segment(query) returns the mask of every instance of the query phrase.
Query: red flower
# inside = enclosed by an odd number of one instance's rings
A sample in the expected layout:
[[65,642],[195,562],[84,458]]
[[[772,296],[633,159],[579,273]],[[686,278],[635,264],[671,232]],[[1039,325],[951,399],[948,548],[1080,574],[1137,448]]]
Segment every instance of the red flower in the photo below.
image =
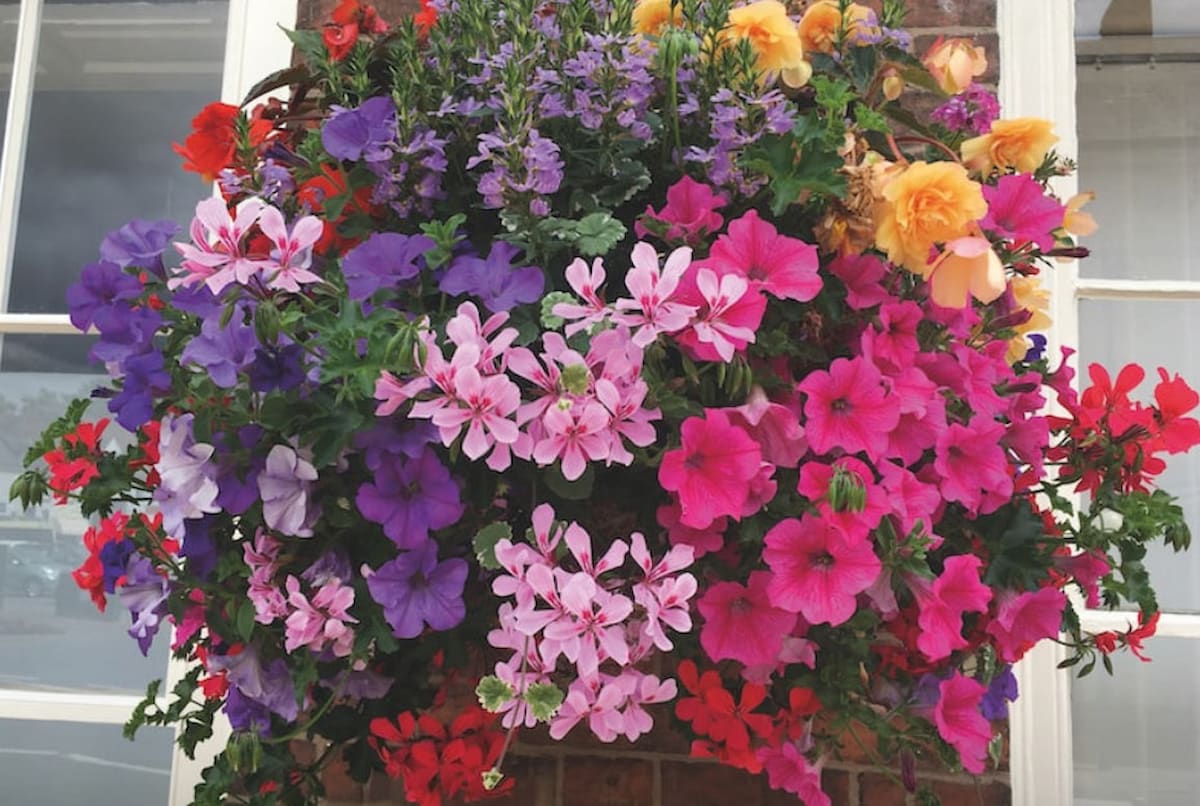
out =
[[419,34],[424,37],[428,32],[435,24],[438,16],[436,9],[431,4],[430,0],[420,0],[421,10],[414,15],[413,19]]
[[1156,612],[1146,619],[1140,611],[1138,615],[1139,626],[1128,633],[1125,637],[1125,642],[1127,646],[1134,655],[1144,662],[1150,662],[1150,658],[1142,654],[1144,639],[1151,637],[1156,633],[1157,625],[1161,614]]
[[344,25],[330,24],[325,26],[323,30],[323,40],[332,61],[337,62],[343,59],[351,50],[358,39],[359,29],[356,22]]
[[345,58],[358,40],[360,32],[379,34],[387,31],[387,24],[379,16],[373,6],[363,4],[358,0],[344,0],[331,14],[332,22],[324,27],[323,39],[331,59],[336,62]]
[[[185,159],[184,169],[200,174],[206,182],[211,182],[224,169],[231,166],[234,161],[238,146],[255,147],[262,143],[270,133],[273,125],[270,121],[257,116],[247,124],[243,123],[242,112],[239,107],[224,103],[214,102],[205,107],[192,121],[193,133],[187,137],[183,145],[173,143],[173,150]],[[245,127],[245,142],[240,144],[239,122]]]
[[774,726],[772,718],[765,714],[751,713],[767,698],[765,686],[752,683],[744,684],[737,701],[725,687],[718,673],[709,669],[701,675],[693,661],[685,660],[678,667],[679,680],[693,696],[680,698],[676,704],[676,715],[682,720],[692,723],[693,730],[701,736],[708,736],[712,742],[697,741],[692,744],[692,755],[699,757],[715,757],[723,763],[755,773],[761,770],[761,765],[751,747],[752,735],[761,738],[771,737]]

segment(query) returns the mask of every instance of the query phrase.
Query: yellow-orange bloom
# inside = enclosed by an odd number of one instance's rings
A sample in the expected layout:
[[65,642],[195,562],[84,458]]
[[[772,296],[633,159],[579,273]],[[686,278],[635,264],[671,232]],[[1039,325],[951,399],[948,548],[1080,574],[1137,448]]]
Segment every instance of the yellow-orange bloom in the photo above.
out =
[[1052,132],[1053,124],[1045,119],[1029,117],[995,121],[989,133],[963,141],[961,148],[962,158],[970,168],[986,176],[997,170],[1004,171],[1014,167],[1018,172],[1032,173],[1040,167],[1050,148],[1060,139]]
[[804,58],[804,51],[796,25],[788,16],[786,7],[778,0],[759,0],[748,5],[733,9],[729,12],[728,23],[722,35],[725,41],[731,43],[741,39],[749,40],[757,58],[757,68],[767,76],[782,75],[789,85],[796,86],[803,84],[811,74],[811,66]]
[[632,21],[634,30],[639,34],[657,36],[670,24],[681,25],[683,20],[681,4],[677,3],[672,17],[672,0],[638,0],[632,13]]
[[1063,227],[1068,233],[1077,237],[1084,237],[1092,234],[1098,229],[1098,225],[1092,215],[1082,211],[1082,207],[1093,200],[1095,196],[1095,192],[1084,192],[1075,195],[1067,201]]
[[874,12],[865,6],[853,3],[846,9],[844,23],[840,17],[837,0],[820,0],[806,11],[799,24],[799,32],[805,51],[828,53],[833,53],[839,24],[843,26],[847,38],[852,40],[858,37],[878,36],[880,32]]
[[963,166],[953,162],[914,162],[888,181],[881,191],[883,201],[876,217],[878,224],[875,240],[877,247],[886,252],[890,261],[927,277],[930,250],[935,244],[948,242],[967,235],[971,226],[988,211],[980,185],[969,178]]
[[939,306],[950,308],[961,308],[967,306],[970,295],[986,304],[998,298],[1006,289],[1003,265],[990,243],[975,226],[971,235],[946,242],[944,252],[930,265],[926,276],[929,281],[931,299]]
[[1007,354],[1008,361],[1012,363],[1024,357],[1029,347],[1025,334],[1047,330],[1052,323],[1048,313],[1050,301],[1050,293],[1041,284],[1036,276],[1026,276],[1016,275],[1009,281],[1015,302],[1020,307],[1033,313],[1030,319],[1014,328],[1018,335],[1009,342]]
[[959,94],[968,88],[975,77],[982,75],[987,70],[987,61],[983,47],[974,45],[970,40],[962,38],[947,39],[939,36],[921,61],[937,81],[943,91],[952,95]]

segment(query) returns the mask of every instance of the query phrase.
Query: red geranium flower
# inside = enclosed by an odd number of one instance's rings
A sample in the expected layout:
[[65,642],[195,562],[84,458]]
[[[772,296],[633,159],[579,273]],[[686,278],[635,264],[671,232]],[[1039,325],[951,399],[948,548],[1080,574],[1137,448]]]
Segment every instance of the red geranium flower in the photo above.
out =
[[[206,182],[211,182],[223,170],[233,164],[239,142],[238,126],[242,113],[239,107],[224,103],[214,102],[205,107],[192,121],[193,133],[187,137],[183,145],[173,143],[173,150],[185,159],[184,169],[200,174]],[[272,128],[272,123],[256,114],[247,127],[247,147],[256,147],[264,141]]]

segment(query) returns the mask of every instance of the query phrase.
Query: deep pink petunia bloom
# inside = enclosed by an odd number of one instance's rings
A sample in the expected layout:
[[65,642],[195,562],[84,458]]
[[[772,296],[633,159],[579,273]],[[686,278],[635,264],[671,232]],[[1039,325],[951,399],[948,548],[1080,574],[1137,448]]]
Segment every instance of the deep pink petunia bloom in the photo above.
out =
[[1063,612],[1067,603],[1066,594],[1055,588],[1043,588],[1037,591],[1016,593],[1008,590],[998,598],[996,612],[986,631],[994,637],[998,653],[1005,662],[1012,663],[1017,661],[1040,640],[1057,635],[1061,627]]
[[712,585],[696,605],[705,620],[700,636],[701,646],[712,660],[732,659],[748,666],[774,664],[778,659],[783,646],[783,639],[796,627],[797,614],[775,607],[770,603],[767,592],[771,574],[757,570],[749,575],[748,584],[744,586],[736,582],[720,582]]
[[979,705],[986,691],[984,685],[955,671],[952,677],[939,683],[940,697],[934,708],[933,720],[941,737],[958,751],[964,768],[975,775],[983,772],[987,755],[987,748],[992,736],[991,726],[980,710]]
[[724,533],[728,524],[727,518],[721,517],[703,527],[690,527],[680,522],[681,512],[678,503],[661,506],[656,510],[656,518],[660,526],[667,531],[669,542],[674,546],[687,546],[693,549],[695,558],[699,558],[708,553],[720,551],[724,546]]
[[909,535],[919,523],[923,526],[924,533],[929,534],[941,513],[942,500],[937,487],[923,482],[907,469],[886,461],[881,467],[882,484],[887,496],[887,503],[891,513],[898,521],[900,535]]
[[1043,252],[1052,249],[1055,243],[1052,231],[1062,226],[1066,212],[1065,206],[1057,200],[1047,196],[1042,186],[1029,175],[1017,173],[1000,177],[995,186],[984,184],[983,193],[988,205],[988,212],[979,222],[982,229],[994,232],[1017,243],[1032,242]]
[[834,627],[848,620],[855,612],[857,595],[870,587],[880,573],[882,563],[875,554],[870,539],[849,539],[839,527],[810,514],[805,514],[802,519],[788,518],[775,525],[766,535],[763,557],[773,574],[768,589],[769,599],[774,606],[802,615],[810,624],[829,623]]
[[972,513],[995,511],[999,505],[1011,498],[1013,482],[1008,461],[1001,444],[1005,428],[1000,422],[976,415],[967,425],[952,424],[938,437],[933,468],[941,476],[940,489],[946,499],[960,503]]
[[863,357],[850,359],[838,358],[830,366],[829,371],[813,371],[796,387],[807,396],[803,408],[805,417],[804,428],[809,443],[815,453],[829,453],[838,449],[850,453],[865,451],[874,462],[884,453],[888,444],[888,435],[898,424],[901,412],[898,398],[887,394],[881,373]]
[[878,256],[864,255],[842,255],[828,265],[827,271],[842,281],[847,289],[846,304],[856,310],[862,310],[894,299],[885,287],[884,282],[888,274],[888,264]]
[[[720,229],[724,221],[723,217],[715,211],[727,205],[726,197],[713,192],[712,188],[685,175],[666,191],[667,202],[659,212],[648,205],[643,217],[666,227],[664,238],[669,244],[681,242],[694,246]],[[637,237],[643,238],[651,232],[639,219],[634,226]]]
[[956,555],[946,559],[942,573],[930,584],[923,580],[909,580],[919,606],[918,625],[922,629],[917,641],[918,648],[932,661],[947,658],[952,651],[968,645],[962,634],[962,617],[964,612],[985,612],[992,595],[991,589],[982,583],[979,576],[980,559],[972,555]]
[[719,517],[729,516],[739,520],[750,491],[750,482],[758,475],[762,464],[760,446],[741,428],[733,424],[725,411],[718,409],[706,409],[704,418],[690,417],[681,426],[682,447],[665,453],[659,469],[658,479],[664,489],[678,494],[681,512],[680,521],[683,525],[703,530]]
[[1057,567],[1063,572],[1070,575],[1086,595],[1086,606],[1090,608],[1099,608],[1100,598],[1098,581],[1110,572],[1111,567],[1106,556],[1102,551],[1093,549],[1068,557],[1061,557],[1056,560]]
[[733,273],[746,278],[753,290],[769,293],[778,298],[804,302],[813,299],[821,290],[822,282],[818,273],[819,260],[816,247],[795,238],[780,235],[772,224],[760,219],[756,211],[752,210],[729,224],[728,232],[716,241],[705,264],[721,275]]
[[769,786],[773,789],[785,791],[796,795],[805,806],[831,806],[831,798],[821,789],[821,763],[811,764],[794,742],[785,742],[779,747],[764,746],[756,751],[757,757],[767,773]]
[[761,387],[755,386],[743,405],[728,410],[732,421],[744,428],[749,435],[759,443],[763,453],[763,460],[779,467],[796,467],[808,449],[799,421],[798,412],[787,406],[769,400]]

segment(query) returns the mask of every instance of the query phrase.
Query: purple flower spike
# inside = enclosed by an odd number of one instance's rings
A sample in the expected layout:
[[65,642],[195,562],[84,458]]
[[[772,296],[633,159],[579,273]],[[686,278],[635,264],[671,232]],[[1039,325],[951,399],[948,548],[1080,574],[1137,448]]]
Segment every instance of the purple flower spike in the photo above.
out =
[[391,155],[386,147],[394,142],[396,135],[396,107],[389,94],[370,98],[356,109],[336,108],[322,131],[322,143],[326,151],[336,159],[375,162],[385,160]]
[[89,264],[82,269],[80,281],[67,289],[66,298],[72,325],[81,331],[86,331],[93,323],[98,313],[119,307],[121,311],[128,311],[128,305],[115,305],[120,300],[131,300],[137,298],[142,290],[142,285],[136,278],[126,273],[118,263],[106,261]]
[[363,516],[373,522],[381,524],[386,535],[402,549],[414,548],[424,544],[429,538],[430,531],[447,527],[457,522],[464,510],[457,485],[434,451],[426,448],[417,459],[407,460],[397,457],[386,457],[375,471],[375,482],[361,485],[356,497],[356,503]]
[[467,562],[458,558],[437,562],[437,546],[433,541],[427,540],[413,550],[402,554],[370,575],[367,580],[370,595],[384,608],[384,615],[397,637],[406,639],[419,637],[427,625],[438,632],[458,626],[465,616],[465,605],[461,597],[468,571]]
[[423,266],[423,255],[435,247],[434,241],[424,236],[409,236],[393,233],[374,233],[365,241],[348,252],[343,259],[342,268],[350,298],[354,300],[365,300],[382,288],[394,288],[417,277]]
[[512,264],[520,250],[512,245],[502,241],[495,241],[486,260],[473,256],[462,256],[454,260],[439,284],[440,291],[453,295],[469,294],[477,297],[490,312],[508,311],[519,304],[536,302],[544,291],[544,277],[540,268],[536,267],[515,268]]
[[165,278],[163,255],[171,240],[179,230],[179,223],[169,220],[150,221],[135,219],[106,236],[100,246],[101,258],[123,267],[133,266],[147,269],[161,278]]

